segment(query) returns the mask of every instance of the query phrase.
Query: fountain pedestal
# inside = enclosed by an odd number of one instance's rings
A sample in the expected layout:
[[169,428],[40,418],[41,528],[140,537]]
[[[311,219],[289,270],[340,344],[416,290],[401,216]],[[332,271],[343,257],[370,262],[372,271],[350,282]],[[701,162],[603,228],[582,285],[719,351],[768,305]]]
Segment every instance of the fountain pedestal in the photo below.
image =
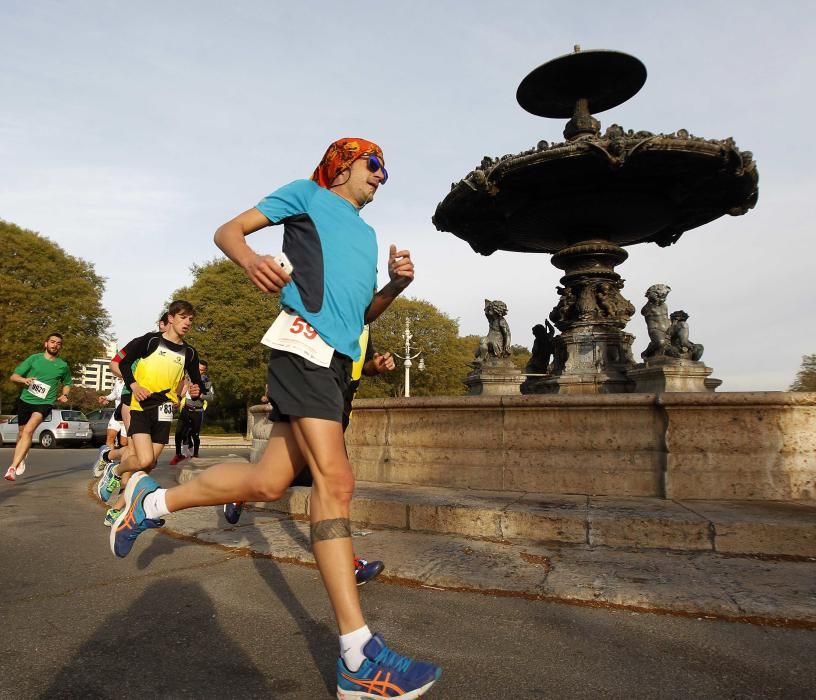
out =
[[469,389],[469,395],[502,396],[521,395],[520,387],[526,378],[509,358],[499,358],[489,357],[480,364],[476,362],[472,372],[465,378],[464,383]]
[[634,384],[634,391],[645,393],[684,392],[713,392],[723,381],[709,376],[714,370],[700,361],[662,357],[651,358],[629,370],[626,374]]
[[550,320],[562,333],[554,339],[553,378],[539,383],[538,390],[543,393],[578,394],[622,393],[631,390],[632,383],[625,373],[635,365],[632,353],[633,336],[622,330],[635,312],[634,306],[620,294],[624,280],[613,270],[615,266],[625,261],[629,254],[619,246],[606,240],[590,240],[567,247],[553,256],[552,263],[567,273],[560,280],[563,287],[557,288],[561,299],[550,314]]

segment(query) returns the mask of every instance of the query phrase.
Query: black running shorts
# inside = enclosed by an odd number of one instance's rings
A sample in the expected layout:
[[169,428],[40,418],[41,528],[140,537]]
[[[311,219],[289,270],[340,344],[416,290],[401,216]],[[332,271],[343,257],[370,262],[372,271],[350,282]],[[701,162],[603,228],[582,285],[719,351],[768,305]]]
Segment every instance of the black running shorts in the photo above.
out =
[[19,398],[18,400],[17,407],[18,425],[22,426],[26,424],[34,413],[41,413],[43,421],[46,421],[50,415],[52,410],[52,406],[48,404],[34,404],[28,403]]
[[140,411],[130,410],[130,425],[128,429],[128,435],[132,437],[137,434],[146,434],[150,435],[152,443],[166,445],[169,441],[171,429],[172,421],[160,421],[159,416],[160,406],[154,406]]
[[268,419],[275,421],[287,421],[289,417],[310,417],[331,420],[342,423],[344,411],[344,399],[351,381],[352,359],[335,351],[329,367],[325,368],[294,354],[273,349],[270,354],[267,377],[268,395],[272,410]]

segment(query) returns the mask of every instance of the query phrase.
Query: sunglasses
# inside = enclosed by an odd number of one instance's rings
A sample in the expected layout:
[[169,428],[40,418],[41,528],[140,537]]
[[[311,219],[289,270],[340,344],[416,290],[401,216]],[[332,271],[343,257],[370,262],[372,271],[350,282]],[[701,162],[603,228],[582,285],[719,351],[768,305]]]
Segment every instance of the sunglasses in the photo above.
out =
[[379,157],[373,154],[366,157],[368,170],[373,173],[375,173],[381,170],[383,175],[382,184],[386,183],[388,179],[388,173]]

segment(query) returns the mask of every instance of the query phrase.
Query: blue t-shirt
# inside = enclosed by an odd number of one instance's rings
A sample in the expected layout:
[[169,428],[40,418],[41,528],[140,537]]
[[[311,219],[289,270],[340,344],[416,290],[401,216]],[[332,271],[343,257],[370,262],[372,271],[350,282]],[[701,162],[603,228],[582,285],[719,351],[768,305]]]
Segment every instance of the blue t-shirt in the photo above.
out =
[[284,231],[282,249],[293,265],[292,283],[286,285],[281,292],[281,304],[303,317],[319,334],[323,340],[339,352],[355,360],[360,356],[359,338],[364,324],[364,316],[375,292],[377,279],[377,244],[375,230],[361,219],[358,209],[345,199],[309,180],[297,180],[277,190],[263,199],[256,207],[274,224],[284,223]]

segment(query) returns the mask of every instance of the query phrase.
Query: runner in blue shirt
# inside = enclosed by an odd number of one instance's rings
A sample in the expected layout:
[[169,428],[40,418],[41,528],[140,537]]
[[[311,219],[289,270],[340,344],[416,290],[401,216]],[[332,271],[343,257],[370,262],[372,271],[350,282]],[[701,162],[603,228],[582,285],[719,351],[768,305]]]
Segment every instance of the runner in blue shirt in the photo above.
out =
[[[380,635],[371,633],[364,621],[354,575],[350,520],[350,506],[355,480],[345,449],[342,425],[345,394],[351,381],[352,363],[360,357],[359,339],[364,324],[375,320],[413,279],[414,271],[409,251],[390,246],[388,262],[389,282],[377,293],[377,245],[375,231],[360,218],[360,210],[370,202],[388,177],[381,148],[365,139],[344,138],[332,143],[309,181],[301,179],[283,187],[216,230],[215,242],[263,293],[281,293],[282,311],[262,340],[271,350],[267,374],[268,395],[281,415],[257,464],[227,463],[210,467],[196,478],[172,489],[163,489],[144,472],[133,475],[125,491],[126,507],[111,529],[110,544],[115,555],[123,557],[129,553],[137,536],[147,528],[161,526],[165,515],[190,507],[252,501],[273,501],[282,497],[304,463],[308,463],[314,480],[310,503],[311,535],[314,556],[336,617],[340,638],[340,656],[337,660],[337,698],[415,698],[425,693],[441,675],[441,669],[432,664],[403,657],[389,649]],[[261,255],[247,245],[245,236],[274,224],[283,224],[283,256]]]

